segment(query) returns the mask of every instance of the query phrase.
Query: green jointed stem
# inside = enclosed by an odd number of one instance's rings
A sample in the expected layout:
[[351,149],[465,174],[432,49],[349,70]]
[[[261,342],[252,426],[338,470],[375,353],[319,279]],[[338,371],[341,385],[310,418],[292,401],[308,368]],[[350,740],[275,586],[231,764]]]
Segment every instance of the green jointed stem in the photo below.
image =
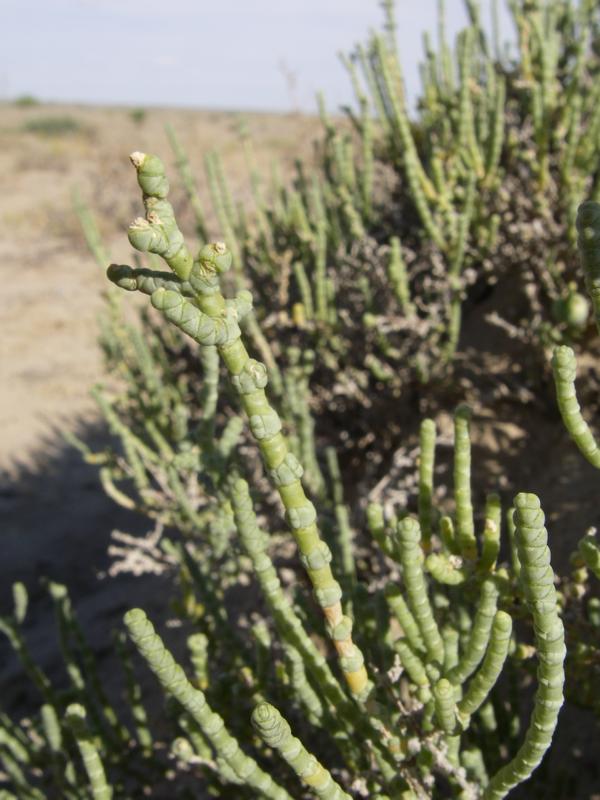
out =
[[[348,686],[354,695],[362,699],[371,691],[361,652],[352,641],[352,621],[343,614],[341,603],[342,591],[332,573],[316,521],[316,510],[306,497],[301,481],[302,468],[290,451],[286,440],[281,431],[282,423],[277,413],[270,405],[264,390],[268,382],[266,366],[250,357],[242,340],[238,320],[251,310],[251,294],[245,291],[239,292],[235,301],[226,301],[220,291],[219,276],[231,266],[231,255],[223,243],[205,246],[191,266],[185,261],[185,270],[181,269],[183,254],[188,252],[173,219],[169,227],[162,226],[158,232],[166,241],[160,249],[162,255],[182,279],[189,281],[196,294],[195,303],[190,302],[176,291],[160,288],[151,295],[152,305],[201,345],[216,345],[223,360],[249,420],[250,429],[257,442],[267,469],[276,485],[318,602],[326,618],[328,632],[335,645]],[[156,157],[136,153],[131,157],[144,193],[146,208],[154,200],[164,203],[168,188],[162,164]],[[153,239],[157,223],[144,221],[152,235],[137,235],[129,239],[138,249],[145,250],[156,245]],[[147,195],[155,184],[159,193],[156,198]],[[154,184],[144,178],[149,170]],[[136,223],[136,230],[146,229],[140,223]],[[162,181],[159,175],[159,164],[162,171]],[[176,246],[177,254],[170,257]],[[174,243],[168,238],[173,233]]]
[[492,123],[492,129],[488,139],[487,148],[485,169],[486,173],[486,182],[490,182],[495,175],[500,161],[504,136],[505,118],[506,82],[501,77],[497,82],[495,103],[494,107]]
[[366,517],[367,515],[367,524],[369,531],[384,554],[394,559],[394,554],[390,539],[387,533],[385,523],[383,506],[377,503],[370,503],[367,508]]
[[252,637],[254,641],[254,661],[255,665],[252,671],[254,676],[256,689],[254,695],[254,703],[264,698],[261,688],[267,686],[269,681],[272,658],[272,641],[266,621],[262,618],[253,623],[251,629]]
[[353,533],[350,523],[348,508],[344,501],[343,487],[337,454],[335,448],[329,447],[325,450],[328,468],[332,483],[332,492],[337,525],[337,539],[338,547],[341,558],[341,566],[347,589],[351,588],[356,579],[356,568],[354,560],[354,550]]
[[422,166],[414,140],[405,104],[404,98],[400,96],[394,83],[390,61],[390,54],[382,38],[374,37],[374,48],[377,58],[377,67],[380,72],[385,99],[384,103],[390,107],[392,123],[396,130],[401,143],[401,147],[407,179],[414,202],[425,229],[430,237],[440,249],[444,250],[445,244],[443,236],[431,212],[429,205],[428,197],[435,196],[435,191]]
[[514,758],[492,778],[483,795],[484,800],[502,800],[512,788],[529,777],[541,761],[552,740],[563,698],[565,646],[563,625],[558,613],[558,606],[553,573],[550,563],[550,552],[547,546],[547,533],[539,500],[535,495],[522,493],[515,497],[515,518],[518,552],[521,565],[521,582],[529,608],[533,617],[535,640],[539,663],[537,672],[538,686],[533,714],[524,742]]
[[304,309],[305,318],[309,321],[313,320],[314,316],[314,308],[312,292],[310,284],[304,265],[300,260],[293,263],[293,270]]
[[187,643],[190,654],[190,659],[193,665],[196,684],[199,689],[203,691],[207,689],[209,684],[208,669],[208,639],[205,634],[198,632],[188,637]]
[[264,702],[256,707],[252,715],[252,723],[266,744],[278,751],[283,758],[292,768],[304,784],[308,787],[320,798],[324,800],[353,800],[339,785],[325,768],[308,752],[297,738],[293,736],[289,725],[276,708]]
[[324,225],[319,225],[316,234],[314,253],[315,264],[314,269],[314,292],[316,311],[316,317],[319,322],[326,322],[328,317],[326,277],[327,277],[327,233]]
[[168,195],[169,187],[162,162],[158,157],[135,152],[130,157],[137,171],[139,185],[143,192],[147,218],[138,218],[128,229],[129,241],[134,248],[144,252],[149,252],[161,256],[181,280],[187,280],[192,267],[193,259],[176,224],[172,207],[165,199]]
[[203,442],[212,443],[214,438],[214,431],[215,417],[218,399],[219,369],[219,355],[216,347],[212,346],[208,346],[201,349],[201,357],[203,374],[202,420],[200,437]]
[[576,225],[578,236],[577,242],[585,278],[586,288],[592,302],[597,327],[600,332],[600,204],[590,201],[580,205],[577,212]]
[[[191,755],[198,755],[202,758],[213,760],[213,749],[199,727],[190,716],[186,714],[182,714],[178,720],[179,725],[186,734],[187,739],[180,737],[174,740],[170,749],[176,757],[186,760]],[[237,784],[241,782],[239,778],[229,765],[226,765],[226,769],[221,771],[221,777],[225,780]]]
[[403,578],[406,589],[410,609],[417,623],[429,658],[441,665],[444,660],[444,646],[433,613],[427,592],[427,586],[423,570],[423,562],[424,558],[421,546],[421,534],[418,522],[409,516],[398,522],[396,538]]
[[74,209],[79,219],[87,245],[99,266],[104,269],[110,261],[110,256],[104,245],[101,234],[99,230],[95,219],[89,208],[82,199],[77,189],[75,189],[72,196]]
[[45,800],[45,796],[40,792],[29,784],[21,767],[19,761],[9,749],[4,749],[0,744],[0,762],[3,772],[12,783],[19,793],[17,796],[11,794],[7,797],[17,800]]
[[320,692],[330,705],[332,712],[344,727],[348,723],[355,729],[365,726],[366,736],[374,734],[357,707],[349,701],[340,684],[333,674],[325,658],[306,631],[303,624],[283,590],[273,563],[267,552],[268,537],[260,528],[254,512],[247,482],[241,479],[235,479],[230,482],[229,490],[236,526],[244,547],[250,558],[281,638],[298,653]]
[[[473,107],[471,97],[471,78],[474,42],[474,31],[472,27],[466,29],[462,35],[462,46],[460,56],[460,81],[461,79],[458,120],[459,119],[458,141],[459,149],[465,153],[472,145],[472,129],[474,124],[473,113]],[[475,153],[469,153],[469,162]]]
[[29,678],[39,691],[46,702],[51,705],[56,705],[56,701],[52,684],[47,676],[35,662],[27,646],[19,627],[12,619],[0,616],[0,633],[3,633],[8,639]]
[[444,546],[444,549],[450,554],[457,555],[459,551],[458,544],[457,546],[454,524],[450,516],[442,516],[440,520],[440,537]]
[[179,292],[185,296],[193,297],[193,291],[188,281],[181,281],[170,272],[160,272],[144,268],[133,268],[127,265],[111,264],[108,268],[109,279],[115,284],[126,291],[139,291],[145,294],[150,295],[160,287]]
[[292,189],[289,194],[288,205],[288,223],[292,229],[296,231],[300,239],[306,242],[310,242],[313,238],[313,233],[311,229],[306,209],[303,198],[299,192]]
[[11,730],[8,726],[0,725],[0,747],[4,747],[16,760],[24,765],[30,763],[31,759],[30,754],[26,745],[20,738],[17,731]]
[[567,346],[560,346],[555,349],[552,361],[552,365],[558,405],[564,424],[583,456],[596,468],[600,468],[600,448],[591,430],[581,414],[581,410],[577,398],[575,385],[576,367],[576,359],[573,350]]
[[150,485],[144,464],[144,459],[154,464],[160,461],[160,457],[138,437],[130,429],[119,417],[110,401],[105,397],[100,387],[95,385],[90,393],[100,408],[112,432],[121,439],[128,466],[131,468],[136,486],[140,491]]
[[510,550],[512,570],[516,578],[520,577],[521,568],[517,546],[515,520],[515,508],[509,508],[506,513],[506,524]]
[[215,176],[217,181],[225,212],[233,230],[239,222],[239,217],[236,210],[223,168],[221,158],[217,150],[211,154]]
[[339,684],[331,672],[325,659],[305,630],[303,625],[284,592],[271,559],[266,552],[268,537],[259,527],[253,508],[248,485],[246,481],[239,479],[232,482],[230,489],[230,495],[236,526],[244,547],[252,561],[255,572],[274,617],[275,622],[282,638],[289,641],[301,654],[331,705],[344,713],[348,711],[346,698]]
[[486,579],[482,584],[477,609],[465,651],[458,664],[447,676],[454,686],[460,686],[475,670],[484,656],[489,641],[491,630],[497,607],[498,595],[498,590],[491,579]]
[[116,638],[116,647],[125,675],[126,692],[135,727],[137,739],[143,750],[151,751],[153,741],[148,724],[148,719],[145,707],[142,700],[142,689],[136,678],[129,653],[126,646],[126,636],[121,630]]
[[497,611],[492,626],[490,638],[485,657],[479,670],[470,682],[467,690],[458,704],[458,713],[464,717],[469,717],[484,703],[500,674],[508,653],[512,628],[512,619],[505,611]]
[[590,569],[597,578],[600,579],[600,548],[594,534],[587,534],[578,542],[578,549],[580,554],[588,569]]
[[442,678],[433,686],[433,691],[435,714],[438,724],[445,733],[451,735],[456,732],[457,723],[456,714],[455,691],[454,686],[447,679]]
[[482,551],[480,560],[477,568],[482,571],[488,571],[494,568],[499,554],[502,513],[500,497],[496,494],[491,494],[486,497],[485,517],[482,541]]
[[423,547],[427,551],[430,544],[432,528],[433,493],[433,478],[435,455],[436,426],[433,420],[427,418],[421,423],[420,432],[419,477],[418,514],[423,540]]
[[417,623],[407,604],[402,595],[400,588],[392,584],[388,584],[385,589],[385,594],[386,600],[389,606],[402,628],[403,633],[413,650],[420,653],[424,653],[426,648]]
[[469,434],[469,420],[472,413],[467,405],[461,405],[456,409],[454,417],[454,491],[456,507],[456,538],[461,554],[473,561],[477,555],[477,548],[474,530],[473,509],[471,498],[471,446]]
[[63,746],[62,733],[58,716],[55,707],[46,703],[41,706],[40,715],[45,738],[50,749],[54,753],[61,753]]
[[466,195],[463,209],[459,216],[458,231],[449,266],[448,277],[451,293],[450,306],[448,312],[448,339],[444,349],[444,358],[448,361],[454,357],[459,341],[462,316],[462,303],[463,287],[461,277],[466,251],[469,230],[474,208],[475,194],[475,176],[471,174],[466,189]]
[[133,609],[125,615],[124,620],[132,640],[161,684],[166,693],[176,699],[186,710],[198,724],[217,752],[246,784],[270,800],[291,800],[290,795],[282,788],[277,785],[267,773],[263,772],[256,762],[242,751],[237,741],[227,730],[221,717],[210,708],[203,693],[192,686],[182,669],[175,661],[155,631],[153,626],[141,609]]
[[[113,474],[110,468],[106,467],[101,467],[99,473],[100,482],[105,493],[118,504],[130,510],[141,510],[133,499],[117,488],[113,480]],[[123,475],[118,476],[123,478]]]
[[[289,347],[287,351],[289,365],[284,382],[288,404],[295,418],[296,423],[295,427],[299,436],[299,448],[295,453],[304,467],[304,478],[309,491],[320,497],[325,493],[325,482],[318,463],[314,418],[311,412],[309,379],[313,366],[314,353],[310,350],[301,351],[298,347]],[[336,515],[340,514],[340,510],[344,500],[336,501]],[[338,484],[337,495],[341,497],[341,484]],[[345,516],[342,510],[341,517]]]
[[363,213],[364,220],[368,220],[372,217],[374,178],[374,163],[375,159],[374,146],[374,121],[368,106],[368,102],[366,98],[360,102],[361,110],[362,166],[361,177],[360,175]]
[[[97,674],[94,658],[73,613],[66,586],[51,581],[48,586],[49,592],[54,602],[61,650],[68,675],[79,695],[88,697],[88,707],[94,731],[105,731],[113,741],[126,741],[129,733],[119,723],[114,711],[105,694]],[[107,732],[104,717],[111,727]],[[103,712],[104,718],[99,713],[100,708]]]
[[452,670],[458,663],[459,657],[459,632],[453,627],[447,625],[442,630],[442,636],[444,643],[445,656],[444,660],[443,669],[444,674],[446,674]]
[[462,558],[444,553],[431,553],[426,559],[426,566],[427,570],[437,582],[448,585],[457,586],[464,582],[469,576],[469,570],[463,564]]
[[311,684],[307,675],[304,661],[300,652],[287,642],[284,646],[288,668],[288,672],[293,695],[306,711],[309,722],[314,725],[319,726],[322,722],[324,711],[321,699]]
[[238,443],[243,430],[243,420],[237,416],[230,419],[225,426],[217,446],[219,452],[224,459],[228,459]]
[[410,291],[406,265],[402,253],[402,246],[399,237],[393,236],[390,240],[390,253],[388,263],[388,275],[396,298],[403,314],[410,316],[415,313],[415,308],[410,298]]
[[187,193],[190,204],[194,213],[196,224],[196,231],[199,238],[204,241],[208,238],[202,203],[198,194],[194,177],[186,154],[176,135],[174,128],[168,123],[165,129],[172,149],[176,159],[176,164],[182,181]]
[[113,793],[112,787],[108,784],[102,762],[95,743],[85,723],[86,713],[84,707],[78,704],[72,704],[66,708],[66,716],[67,722],[70,727],[77,742],[89,781],[94,800],[111,800]]
[[24,622],[27,613],[28,601],[28,593],[26,587],[22,582],[18,581],[13,584],[12,591],[15,621],[20,625]]
[[400,639],[393,643],[394,650],[398,653],[402,665],[408,674],[412,682],[418,686],[424,687],[429,685],[429,678],[424,664],[422,660],[412,647],[407,636],[406,640]]

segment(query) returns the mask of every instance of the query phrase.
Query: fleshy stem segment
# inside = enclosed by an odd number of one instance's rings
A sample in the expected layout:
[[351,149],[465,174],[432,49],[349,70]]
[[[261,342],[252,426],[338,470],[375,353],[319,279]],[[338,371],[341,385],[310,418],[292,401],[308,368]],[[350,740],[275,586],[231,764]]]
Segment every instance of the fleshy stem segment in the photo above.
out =
[[[569,346],[560,346],[555,349],[552,362],[558,406],[566,428],[583,455],[595,468],[600,468],[600,450],[599,445],[592,431],[583,417],[576,393],[575,382],[577,364],[574,351]],[[578,236],[577,241],[586,284],[586,288],[592,302],[597,327],[600,331],[600,204],[590,201],[580,205],[577,212],[576,225]]]
[[585,278],[586,288],[592,302],[597,327],[600,333],[600,203],[589,201],[580,205],[577,212],[576,225],[578,234],[577,242]]
[[131,609],[125,616],[124,620],[134,644],[158,679],[167,694],[175,698],[189,713],[209,740],[217,753],[228,765],[237,777],[264,797],[274,800],[291,800],[290,795],[273,781],[270,775],[264,772],[254,760],[243,752],[237,741],[228,731],[221,717],[210,708],[202,691],[193,687],[187,678],[182,668],[177,664],[156,633],[152,624],[141,609]]
[[575,381],[577,364],[574,351],[565,344],[556,348],[553,355],[552,364],[558,406],[565,426],[571,437],[585,458],[596,468],[600,468],[600,449],[592,431],[583,417],[576,393]]
[[104,768],[97,748],[94,739],[86,725],[86,711],[80,704],[70,704],[66,710],[66,720],[75,738],[83,760],[90,784],[91,793],[94,800],[111,800],[113,793],[112,787],[108,784]]
[[263,703],[255,708],[252,717],[252,723],[263,739],[268,745],[276,749],[297,774],[304,784],[310,788],[318,797],[324,800],[351,800],[350,796],[341,788],[328,771],[305,748],[299,739],[293,736],[289,725],[276,708],[268,703]]
[[539,764],[551,743],[563,699],[565,645],[563,624],[559,616],[553,571],[550,565],[550,553],[547,543],[547,532],[544,526],[544,515],[537,495],[522,493],[515,497],[515,518],[518,553],[522,569],[521,581],[529,608],[533,617],[535,641],[539,662],[537,673],[538,685],[532,718],[523,743],[515,757],[492,778],[483,795],[483,800],[502,800],[513,787],[527,779]]
[[[343,613],[341,587],[333,575],[330,565],[331,555],[318,530],[315,508],[306,496],[301,480],[303,469],[292,453],[281,431],[281,420],[268,401],[265,390],[268,381],[266,365],[251,358],[243,342],[238,321],[252,309],[250,292],[240,291],[234,301],[224,299],[220,289],[219,276],[230,268],[232,257],[224,244],[218,243],[204,246],[196,259],[192,258],[174,219],[173,210],[167,200],[168,184],[162,163],[158,157],[137,152],[131,155],[144,196],[147,218],[135,220],[129,231],[130,242],[137,250],[154,252],[162,256],[180,279],[193,288],[195,298],[189,299],[180,291],[162,286],[151,293],[151,304],[164,314],[169,320],[203,346],[216,345],[248,417],[250,429],[260,449],[264,462],[285,507],[287,519],[300,551],[300,557],[312,584],[315,597],[325,616],[328,633],[338,653],[341,668],[350,691],[359,701],[369,697],[372,685],[368,678],[362,653],[352,640],[352,620]],[[124,289],[140,288],[133,269],[124,280],[124,269],[109,267],[108,276]]]

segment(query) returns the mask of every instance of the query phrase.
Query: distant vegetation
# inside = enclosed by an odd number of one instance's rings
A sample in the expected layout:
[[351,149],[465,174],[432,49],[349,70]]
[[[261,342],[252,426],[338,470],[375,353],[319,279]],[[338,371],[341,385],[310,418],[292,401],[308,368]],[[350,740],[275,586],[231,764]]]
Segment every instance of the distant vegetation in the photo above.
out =
[[14,105],[18,107],[28,107],[37,106],[41,103],[35,96],[28,94],[23,94],[14,99]]
[[135,124],[141,125],[145,121],[147,114],[146,109],[140,107],[136,108],[132,108],[130,112],[130,116],[132,120]]
[[25,122],[22,127],[23,131],[44,136],[59,136],[75,134],[84,132],[85,129],[81,122],[69,115],[48,115],[33,118]]

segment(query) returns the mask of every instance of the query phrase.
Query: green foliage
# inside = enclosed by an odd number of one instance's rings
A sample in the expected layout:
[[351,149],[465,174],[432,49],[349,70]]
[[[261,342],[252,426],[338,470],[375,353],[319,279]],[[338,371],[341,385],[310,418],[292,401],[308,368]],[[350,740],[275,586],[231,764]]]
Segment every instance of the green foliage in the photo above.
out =
[[[573,701],[592,709],[600,718],[600,705],[597,700],[600,689],[600,633],[597,598],[590,596],[590,573],[600,580],[600,549],[597,543],[594,528],[579,540],[577,551],[571,557],[573,568],[569,581],[565,581],[565,594],[572,607],[572,626],[567,631],[573,644],[567,664],[571,678],[568,685]],[[566,346],[555,348],[552,363],[557,401],[564,425],[580,452],[593,467],[600,468],[600,451],[596,437],[584,418],[577,396],[575,384],[577,361],[574,350]],[[579,205],[576,220],[579,253],[586,286],[594,312],[597,327],[600,331],[600,203],[589,201]]]
[[137,107],[130,110],[130,117],[133,122],[138,126],[143,124],[147,117],[147,110],[141,107]]
[[[574,342],[585,333],[589,308],[566,264],[576,229],[588,291],[596,318],[600,231],[600,205],[585,203],[574,222],[578,196],[598,193],[600,119],[597,87],[600,23],[595,5],[515,1],[509,5],[518,35],[518,58],[509,58],[482,28],[478,3],[467,2],[470,23],[451,51],[444,37],[442,8],[438,54],[427,44],[418,117],[409,119],[396,43],[393,2],[385,0],[386,28],[344,61],[357,97],[346,127],[333,124],[320,97],[324,134],[313,170],[299,162],[293,184],[264,186],[254,166],[251,140],[242,130],[255,204],[254,215],[242,213],[231,194],[217,153],[207,153],[204,165],[223,243],[207,243],[210,233],[188,160],[172,128],[167,131],[195,214],[198,252],[188,246],[168,199],[169,182],[158,156],[132,153],[145,211],[127,230],[136,264],[111,264],[100,338],[107,365],[122,381],[116,394],[97,386],[92,392],[113,438],[99,453],[70,435],[113,499],[156,523],[143,568],[171,571],[176,629],[167,643],[139,607],[124,615],[127,632],[166,701],[163,710],[140,681],[124,634],[115,637],[124,703],[109,690],[63,586],[49,583],[65,674],[55,681],[36,665],[26,642],[27,590],[18,582],[13,588],[14,609],[0,624],[42,702],[25,723],[0,714],[0,795],[26,797],[190,797],[201,787],[211,796],[287,798],[502,798],[531,777],[551,745],[563,698],[566,665],[568,698],[597,711],[600,607],[588,589],[600,572],[600,551],[593,530],[582,538],[557,593],[540,501],[533,493],[518,493],[507,510],[498,494],[488,494],[480,513],[472,485],[471,409],[463,403],[455,411],[450,491],[436,485],[439,435],[432,418],[421,423],[416,488],[403,507],[366,501],[366,493],[387,467],[376,444],[371,464],[361,462],[360,492],[343,471],[340,428],[330,424],[334,405],[362,410],[360,423],[377,440],[408,383],[438,380],[455,368],[463,323],[484,292],[495,302],[520,270],[518,304],[530,321],[527,343],[560,342],[553,359],[558,402],[566,427],[588,461],[599,466],[598,446],[576,400]],[[103,268],[110,261],[93,216],[77,196],[73,199],[90,248]],[[120,289],[150,297],[138,324],[124,320]],[[526,685],[535,677],[536,690],[523,731]]]
[[13,102],[16,107],[23,108],[28,108],[40,105],[40,102],[34,95],[28,94],[24,94],[15,98]]
[[[348,125],[333,124],[322,96],[318,97],[324,132],[313,165],[300,162],[290,186],[274,178],[269,187],[256,172],[248,132],[243,133],[254,200],[253,214],[238,214],[216,153],[206,156],[206,174],[218,223],[211,234],[228,242],[237,271],[244,265],[244,281],[250,284],[266,331],[277,321],[271,344],[280,363],[285,363],[289,343],[315,351],[313,387],[350,407],[354,403],[377,414],[413,380],[436,381],[452,369],[465,322],[485,297],[488,313],[517,328],[519,338],[542,354],[546,345],[578,338],[587,326],[588,302],[578,290],[568,261],[575,236],[575,210],[583,194],[598,194],[600,120],[597,77],[600,73],[598,9],[593,3],[509,2],[508,14],[517,32],[517,52],[510,56],[491,40],[475,3],[469,3],[469,26],[459,34],[453,49],[447,41],[441,16],[438,51],[426,40],[421,93],[414,118],[409,117],[400,58],[394,38],[393,5],[385,2],[386,28],[343,59],[355,94],[355,107],[347,109]],[[203,242],[207,239],[206,216],[200,205],[187,158],[171,131],[170,136]]]
[[47,137],[57,137],[73,135],[83,133],[85,129],[81,122],[69,115],[48,115],[29,119],[23,123],[22,129],[25,132]]
[[[246,352],[243,318],[251,312],[251,296],[244,289],[229,301],[220,289],[232,257],[223,244],[206,245],[192,258],[167,201],[168,186],[160,160],[137,153],[132,157],[146,204],[145,226],[137,219],[129,236],[140,249],[158,249],[173,273],[111,264],[107,275],[122,289],[149,294],[153,306],[197,343],[207,385],[201,399],[192,466],[169,446],[173,431],[157,432],[159,424],[174,424],[174,409],[160,407],[166,388],[158,382],[171,363],[169,350],[153,350],[169,339],[166,326],[145,351],[130,330],[112,342],[112,348],[134,346],[126,365],[138,364],[138,377],[126,376],[147,425],[138,437],[102,393],[96,395],[124,453],[112,464],[105,454],[86,454],[101,463],[113,481],[120,466],[135,493],[129,503],[146,503],[145,512],[182,529],[182,541],[163,539],[161,548],[178,575],[181,595],[174,608],[187,629],[193,669],[188,678],[141,609],[128,612],[125,621],[132,641],[174,704],[169,713],[167,740],[154,734],[128,657],[123,674],[132,717],[123,723],[102,686],[93,658],[61,586],[50,585],[70,688],[65,696],[31,660],[20,628],[28,608],[23,586],[15,585],[15,614],[1,625],[45,701],[38,724],[49,726],[51,748],[70,735],[82,759],[68,761],[71,786],[89,785],[94,797],[120,796],[131,770],[138,787],[192,775],[220,794],[224,785],[265,797],[299,796],[285,764],[270,759],[252,734],[252,725],[317,797],[349,797],[356,792],[379,798],[504,797],[515,784],[527,779],[548,748],[562,701],[564,639],[539,499],[526,493],[515,497],[514,535],[519,572],[499,561],[501,508],[498,496],[488,496],[482,533],[478,536],[471,496],[470,411],[461,405],[455,413],[453,505],[439,508],[435,484],[436,428],[430,420],[423,422],[416,516],[369,507],[369,526],[381,549],[385,578],[372,585],[347,557],[355,553],[335,452],[327,451],[329,480],[314,507],[305,496],[299,457],[292,452],[280,419],[266,395],[267,369]],[[503,670],[516,675],[519,649],[511,618],[525,619],[532,617],[538,666],[538,686],[529,727],[520,746],[506,756],[482,746],[482,735],[496,706],[505,710],[495,724],[507,743],[519,711],[498,681]],[[282,584],[254,505],[271,503],[269,485],[251,451],[258,450],[279,499],[323,619],[316,618],[299,586]],[[225,406],[242,406],[250,435],[241,458],[222,442],[218,360],[223,361],[233,389]],[[272,621],[233,612],[225,601],[227,588],[249,580],[257,580]],[[6,746],[0,753],[12,787],[34,796],[43,789],[37,771],[25,770]],[[220,513],[228,522],[228,554],[203,545]],[[22,763],[51,758],[36,740],[20,735]],[[314,629],[330,640],[338,661],[330,663],[309,633]],[[203,477],[203,494],[177,485],[178,470],[188,469],[188,479]],[[340,555],[346,600],[331,570],[332,551]],[[152,486],[171,487],[174,499],[169,511]],[[166,745],[176,757],[177,770],[165,772]],[[3,726],[9,733],[20,730],[6,717]],[[58,779],[54,773],[43,778],[50,787]],[[255,498],[242,474],[253,479]],[[292,727],[280,714],[285,705]],[[352,608],[356,626],[342,604]]]
[[[504,796],[512,784],[526,778],[549,743],[562,695],[556,696],[554,710],[549,710],[551,686],[562,687],[562,652],[556,643],[562,629],[558,620],[556,599],[548,596],[545,573],[540,576],[538,562],[547,563],[542,516],[527,510],[538,499],[530,495],[517,496],[516,534],[521,566],[519,586],[487,559],[480,558],[470,498],[470,451],[467,408],[458,408],[455,419],[455,536],[446,552],[431,518],[440,519],[428,504],[421,504],[432,533],[428,546],[434,550],[425,563],[419,520],[402,516],[390,533],[390,554],[400,566],[407,595],[403,604],[415,650],[402,637],[396,650],[414,684],[406,686],[413,699],[404,701],[417,715],[410,724],[397,713],[393,684],[384,691],[369,679],[363,654],[352,641],[352,620],[342,612],[342,591],[330,572],[331,551],[318,536],[316,508],[306,500],[301,484],[302,470],[281,432],[281,421],[265,397],[267,374],[262,364],[249,358],[238,323],[250,309],[249,293],[240,291],[234,301],[226,301],[220,290],[220,278],[232,260],[223,244],[204,246],[190,266],[188,252],[166,199],[167,184],[156,156],[133,155],[147,210],[146,225],[136,219],[130,239],[142,250],[158,249],[178,275],[166,288],[161,277],[112,266],[107,275],[124,289],[145,291],[149,279],[152,305],[203,347],[217,347],[248,418],[249,427],[281,499],[304,566],[313,585],[315,600],[323,609],[327,631],[338,653],[340,670],[357,705],[349,704],[349,721],[355,731],[379,730],[381,743],[374,748],[368,782],[370,791],[388,791],[393,784],[398,791],[422,793],[435,787],[436,778],[422,775],[418,762],[429,753],[448,750],[450,756],[437,765],[440,776],[463,790],[471,784],[460,770],[460,741],[469,734],[468,708],[479,706],[497,674],[507,630],[506,612],[496,611],[500,593],[508,606],[510,596],[523,586],[534,613],[541,680],[531,728],[521,752],[490,781],[490,796]],[[319,674],[302,626],[278,589],[279,582],[264,549],[245,482],[236,483],[231,498],[236,526],[243,536],[270,603],[284,638],[295,637],[310,673]],[[261,705],[252,718],[268,744],[277,747],[297,771],[324,796],[336,796],[343,791],[291,735],[289,727],[271,706]],[[132,611],[129,616],[133,638],[168,692],[172,692],[189,712],[194,704],[182,672],[161,645],[149,651],[153,633],[135,632]],[[449,603],[445,588],[455,582],[446,576],[461,569],[465,606]],[[461,726],[456,705],[469,678],[483,662],[472,697],[462,709]],[[461,624],[470,614],[468,597],[481,592],[469,635],[459,644]],[[434,555],[445,560],[446,570],[432,568],[434,605],[430,602],[425,570]],[[451,656],[439,630],[457,634]],[[330,691],[326,689],[317,705],[310,701],[313,715],[327,704]],[[224,757],[232,771],[242,777],[231,755]],[[168,224],[155,211],[158,195]],[[427,436],[425,440],[428,461],[435,458]],[[541,723],[546,730],[544,737],[535,736]],[[415,745],[413,725],[422,731]],[[332,675],[324,685],[337,685]],[[366,752],[354,756],[364,760]]]

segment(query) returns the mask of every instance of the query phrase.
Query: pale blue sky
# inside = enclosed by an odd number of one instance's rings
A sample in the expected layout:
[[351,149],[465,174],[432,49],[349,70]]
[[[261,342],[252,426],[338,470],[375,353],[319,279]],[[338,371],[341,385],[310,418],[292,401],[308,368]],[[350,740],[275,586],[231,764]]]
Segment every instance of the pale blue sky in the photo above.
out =
[[[31,93],[42,100],[77,101],[96,104],[177,105],[212,108],[291,110],[294,106],[313,111],[315,90],[323,88],[329,108],[351,100],[348,79],[335,54],[350,50],[357,41],[363,41],[370,27],[380,27],[383,15],[378,0],[0,0],[3,10],[0,55],[0,99]],[[417,66],[422,54],[421,36],[424,29],[435,32],[437,0],[396,0],[399,39],[409,92],[413,97],[418,85]],[[446,0],[447,27],[451,36],[464,24],[463,0]],[[295,88],[291,91],[285,73],[294,75]],[[483,0],[484,10],[491,0]],[[508,36],[506,20],[503,33]]]

